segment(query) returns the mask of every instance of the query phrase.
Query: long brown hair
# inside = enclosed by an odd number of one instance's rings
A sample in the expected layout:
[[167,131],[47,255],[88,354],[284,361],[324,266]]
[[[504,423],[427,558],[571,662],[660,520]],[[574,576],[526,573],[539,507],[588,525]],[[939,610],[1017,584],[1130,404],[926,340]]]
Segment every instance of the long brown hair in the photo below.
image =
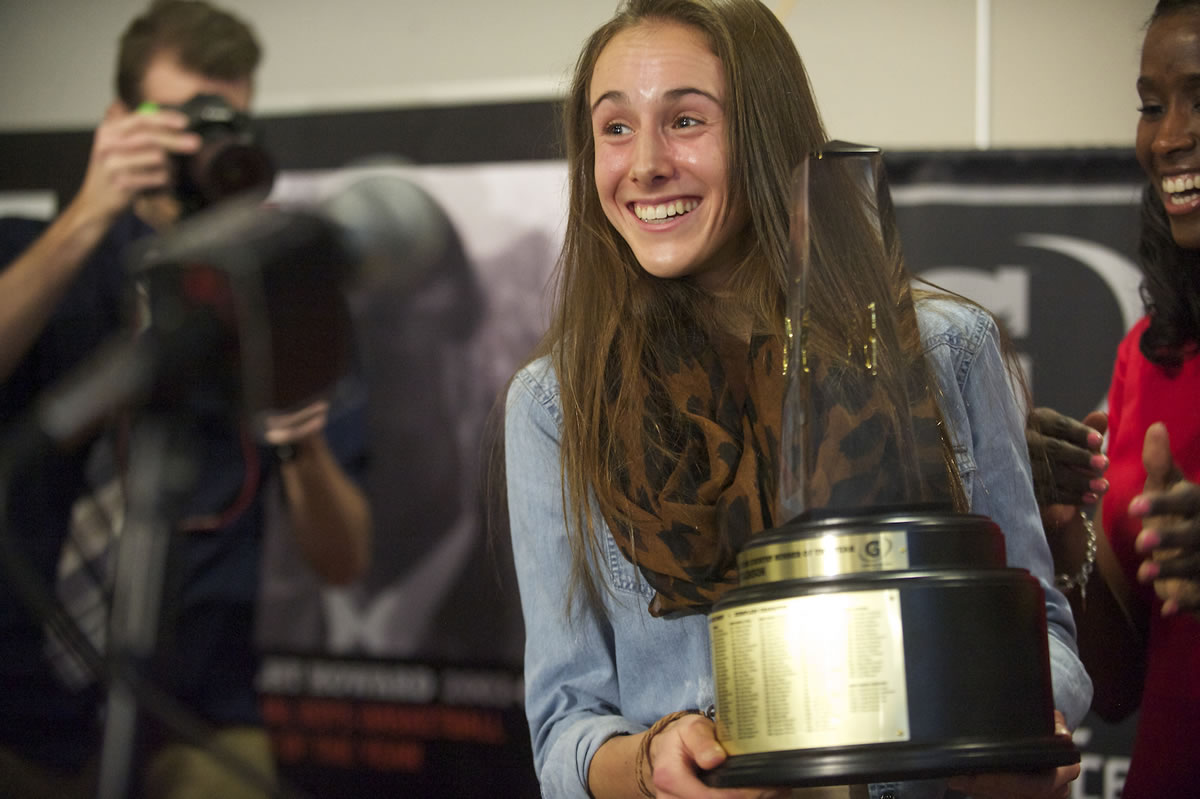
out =
[[594,150],[589,97],[592,74],[600,53],[618,33],[649,22],[676,22],[699,30],[722,65],[725,77],[731,206],[748,209],[744,256],[732,271],[728,287],[758,327],[781,330],[789,253],[790,173],[805,154],[820,146],[825,137],[806,72],[788,34],[770,10],[755,0],[630,0],[585,42],[562,113],[569,178],[568,222],[555,285],[554,312],[547,333],[533,356],[550,356],[559,384],[564,419],[561,446],[564,499],[573,552],[571,585],[595,605],[600,599],[592,564],[600,562],[601,541],[587,504],[592,497],[599,511],[615,514],[615,481],[611,468],[617,445],[613,431],[621,424],[641,424],[640,398],[631,387],[657,379],[647,368],[680,331],[709,316],[715,300],[687,279],[664,280],[648,275],[603,214],[594,177]]
[[[580,594],[594,607],[602,600],[594,566],[602,562],[602,538],[592,513],[621,524],[616,498],[622,490],[616,465],[620,460],[619,432],[643,424],[645,390],[662,390],[662,368],[678,345],[697,334],[744,332],[714,329],[730,318],[748,322],[753,333],[784,336],[792,245],[790,235],[794,171],[806,156],[821,149],[827,139],[806,71],[789,34],[771,11],[758,0],[626,0],[615,16],[587,39],[575,69],[563,117],[569,184],[568,222],[555,285],[554,312],[548,331],[532,357],[548,357],[557,375],[563,412],[560,453],[564,506],[572,552],[568,615]],[[642,24],[680,23],[700,32],[724,68],[731,207],[744,209],[747,223],[741,234],[740,255],[719,298],[703,290],[689,278],[661,280],[646,273],[603,213],[594,177],[594,148],[589,93],[593,70],[602,51],[617,34]],[[861,307],[881,298],[887,307],[907,310],[913,321],[900,339],[900,349],[919,358],[922,351],[903,264],[896,262],[899,273],[880,275],[881,280],[848,280],[850,295],[827,298]],[[850,257],[851,267],[877,269],[886,257],[881,241],[877,259]],[[833,334],[830,350],[845,353],[846,336]],[[838,318],[836,313],[822,312],[820,318]]]

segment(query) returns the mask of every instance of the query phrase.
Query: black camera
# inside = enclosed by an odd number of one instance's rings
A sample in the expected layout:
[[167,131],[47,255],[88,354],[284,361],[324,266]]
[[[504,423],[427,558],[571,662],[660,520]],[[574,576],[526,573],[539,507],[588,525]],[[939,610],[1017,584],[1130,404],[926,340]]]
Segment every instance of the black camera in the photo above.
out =
[[254,192],[264,198],[269,193],[277,171],[274,162],[259,142],[260,137],[248,115],[232,107],[223,97],[213,94],[198,94],[182,105],[174,108],[187,115],[189,122],[188,130],[198,134],[202,140],[200,149],[191,154],[175,156],[175,194],[181,203],[184,216],[233,196]]

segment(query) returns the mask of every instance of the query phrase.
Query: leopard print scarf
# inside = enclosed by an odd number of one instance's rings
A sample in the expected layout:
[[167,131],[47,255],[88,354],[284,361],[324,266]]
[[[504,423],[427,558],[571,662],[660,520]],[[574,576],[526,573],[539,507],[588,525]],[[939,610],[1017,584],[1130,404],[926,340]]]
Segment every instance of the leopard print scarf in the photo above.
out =
[[[659,390],[645,389],[642,425],[620,438],[615,469],[619,484],[615,513],[605,516],[614,539],[626,559],[633,563],[656,592],[647,610],[656,617],[679,611],[705,612],[721,595],[737,585],[736,556],[750,536],[788,520],[776,519],[780,438],[785,380],[782,370],[783,347],[778,337],[756,336],[747,344],[730,339],[714,342],[702,336],[660,365],[663,379]],[[905,367],[906,384],[882,383],[841,361],[814,360],[808,389],[811,432],[822,439],[813,446],[805,498],[808,508],[847,510],[915,503],[940,507],[952,506],[954,492],[943,445],[941,416],[922,355]],[[897,417],[896,407],[909,409]]]
[[648,608],[652,616],[679,611],[704,611],[725,591],[736,586],[736,554],[750,535],[774,525],[780,421],[784,384],[781,343],[777,336],[754,336],[748,345],[731,338],[715,342],[701,335],[661,365],[662,383],[657,389],[645,386],[643,422],[619,437],[620,450],[615,467],[620,489],[615,516],[605,519],[622,554],[637,567],[656,593]]

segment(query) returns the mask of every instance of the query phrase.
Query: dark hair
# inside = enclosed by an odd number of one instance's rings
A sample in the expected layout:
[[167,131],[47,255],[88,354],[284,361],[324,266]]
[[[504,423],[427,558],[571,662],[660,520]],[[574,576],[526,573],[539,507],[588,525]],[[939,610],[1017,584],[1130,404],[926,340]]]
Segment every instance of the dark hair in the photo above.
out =
[[[1153,187],[1149,185],[1143,190],[1138,258],[1143,277],[1139,291],[1150,323],[1139,343],[1140,350],[1147,359],[1172,373],[1178,369],[1184,358],[1200,341],[1200,251],[1182,248],[1174,241],[1164,207]],[[1200,14],[1200,0],[1158,0],[1146,26],[1173,14],[1187,11]]]
[[261,48],[252,29],[240,19],[201,0],[155,0],[149,9],[130,23],[120,39],[116,81],[117,96],[131,109],[142,102],[142,83],[151,61],[162,52],[173,52],[182,67],[212,79],[232,81],[250,78],[261,59]]
[[[568,614],[579,596],[598,608],[601,594],[591,565],[602,562],[602,541],[592,511],[618,525],[630,522],[621,510],[622,431],[644,429],[644,413],[653,413],[653,429],[675,430],[678,422],[668,404],[648,410],[648,396],[666,397],[665,366],[696,341],[715,341],[722,335],[767,335],[784,341],[792,247],[791,230],[794,173],[807,156],[824,148],[826,137],[804,65],[789,34],[772,11],[759,0],[625,0],[615,15],[588,38],[576,65],[563,116],[569,183],[568,219],[558,270],[554,313],[547,334],[531,357],[548,356],[558,379],[562,404],[561,461],[565,512],[572,557]],[[745,210],[747,223],[736,235],[741,246],[720,296],[708,293],[689,277],[664,280],[647,273],[601,209],[594,173],[595,152],[589,92],[594,68],[604,48],[618,35],[635,27],[680,24],[700,33],[724,70],[730,205]],[[850,207],[842,215],[830,208],[813,244],[840,266],[826,271],[832,282],[811,306],[812,335],[807,337],[808,351],[838,357],[861,332],[858,315],[844,313],[846,307],[865,309],[872,300],[909,323],[894,332],[900,351],[889,358],[878,382],[895,388],[909,357],[923,354],[904,265],[868,225],[850,196],[834,194]],[[966,503],[947,437],[942,440],[954,500]],[[645,440],[669,459],[679,455],[667,441]]]
[[1143,274],[1140,293],[1150,323],[1140,339],[1140,349],[1147,359],[1171,372],[1178,369],[1183,359],[1200,341],[1200,251],[1182,248],[1174,241],[1162,202],[1151,185],[1144,188],[1141,209],[1141,230],[1138,248],[1139,264]]
[[547,334],[533,356],[550,355],[558,376],[565,415],[562,444],[565,495],[570,499],[567,517],[572,536],[574,586],[595,605],[600,594],[589,566],[602,547],[585,499],[593,492],[600,510],[614,510],[616,486],[610,472],[619,425],[640,423],[643,396],[635,396],[633,375],[655,380],[646,365],[666,356],[671,342],[717,315],[713,298],[688,279],[666,280],[647,274],[602,211],[594,177],[594,148],[589,91],[596,59],[617,34],[642,25],[681,24],[700,32],[724,69],[731,207],[744,207],[748,222],[741,234],[742,251],[730,274],[728,289],[759,329],[782,330],[790,248],[789,229],[792,172],[805,155],[819,148],[826,137],[806,72],[789,34],[771,11],[758,0],[628,0],[584,44],[564,106],[563,122],[569,182],[568,222],[559,264],[555,311]]
[[1159,0],[1155,6],[1147,23],[1148,25],[1161,18],[1175,12],[1185,10],[1195,10],[1200,11],[1200,0]]

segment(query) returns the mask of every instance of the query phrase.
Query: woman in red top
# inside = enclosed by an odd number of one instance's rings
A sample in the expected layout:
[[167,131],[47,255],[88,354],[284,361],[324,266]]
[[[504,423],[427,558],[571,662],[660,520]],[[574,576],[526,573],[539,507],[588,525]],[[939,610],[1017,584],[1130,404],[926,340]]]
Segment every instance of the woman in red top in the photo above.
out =
[[[1160,0],[1153,11],[1144,42],[1137,88],[1141,101],[1135,152],[1150,181],[1143,199],[1140,255],[1146,316],[1131,329],[1119,346],[1109,397],[1108,484],[1101,515],[1104,532],[1096,552],[1097,574],[1074,599],[1081,654],[1096,684],[1093,708],[1106,720],[1117,721],[1141,706],[1137,732],[1122,799],[1200,796],[1200,575],[1200,323],[1200,0]],[[1083,536],[1063,531],[1057,542],[1053,522],[1046,524],[1058,556],[1073,545],[1078,552]],[[1103,430],[1103,414],[1084,421]],[[1092,434],[1092,458],[1100,436]],[[1031,436],[1032,455],[1040,455]]]

